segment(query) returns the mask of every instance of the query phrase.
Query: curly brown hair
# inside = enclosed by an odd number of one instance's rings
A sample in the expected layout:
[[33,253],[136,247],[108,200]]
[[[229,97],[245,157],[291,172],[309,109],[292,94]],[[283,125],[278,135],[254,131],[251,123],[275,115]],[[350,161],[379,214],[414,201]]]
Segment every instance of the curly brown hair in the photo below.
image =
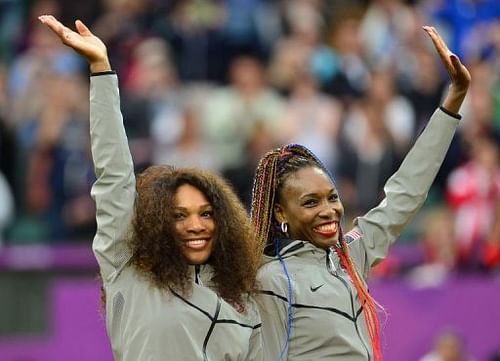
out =
[[256,275],[259,264],[259,251],[256,246],[253,229],[250,220],[244,207],[229,184],[217,175],[211,172],[195,168],[178,168],[170,166],[151,166],[137,177],[137,196],[135,204],[135,214],[132,225],[133,231],[129,242],[133,255],[130,263],[157,287],[164,289],[174,288],[184,293],[190,292],[192,286],[188,270],[188,263],[183,255],[175,232],[174,203],[176,190],[182,185],[187,184],[194,186],[202,192],[214,209],[215,233],[213,250],[207,262],[214,268],[214,276],[212,280],[219,295],[233,305],[243,305],[243,296],[254,292]]

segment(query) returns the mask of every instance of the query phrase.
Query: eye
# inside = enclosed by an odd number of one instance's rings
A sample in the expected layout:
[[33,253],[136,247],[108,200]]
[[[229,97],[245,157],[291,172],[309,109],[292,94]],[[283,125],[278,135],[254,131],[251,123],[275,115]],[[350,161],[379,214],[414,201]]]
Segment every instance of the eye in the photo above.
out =
[[339,200],[339,196],[338,193],[334,193],[329,196],[329,200],[335,202]]
[[315,199],[308,199],[304,201],[302,205],[306,207],[313,207],[317,204],[317,200]]
[[174,215],[174,219],[178,221],[183,220],[185,218],[185,214],[181,212],[175,212]]
[[208,211],[204,211],[201,213],[201,217],[206,218],[212,218],[213,216],[213,211],[211,210],[206,210]]

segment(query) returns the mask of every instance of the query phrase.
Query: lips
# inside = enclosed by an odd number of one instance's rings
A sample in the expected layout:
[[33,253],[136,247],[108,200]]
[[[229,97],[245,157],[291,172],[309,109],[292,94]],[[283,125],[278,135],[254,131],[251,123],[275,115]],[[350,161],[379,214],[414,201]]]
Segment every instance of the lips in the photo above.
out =
[[329,237],[334,236],[337,234],[338,230],[338,222],[335,221],[331,222],[324,223],[313,228],[314,232],[323,236]]
[[200,250],[205,248],[208,244],[210,240],[209,238],[199,238],[201,239],[196,239],[184,240],[184,246],[190,249],[196,250]]

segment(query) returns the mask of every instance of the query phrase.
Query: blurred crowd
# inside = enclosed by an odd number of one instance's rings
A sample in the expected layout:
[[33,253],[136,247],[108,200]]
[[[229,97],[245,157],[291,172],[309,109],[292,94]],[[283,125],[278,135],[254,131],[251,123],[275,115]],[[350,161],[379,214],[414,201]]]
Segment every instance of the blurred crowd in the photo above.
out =
[[[463,120],[423,211],[403,238],[418,254],[418,261],[410,264],[424,274],[430,268],[433,275],[458,269],[489,271],[500,271],[500,4],[499,0],[183,0],[93,0],[74,2],[58,0],[0,0],[0,240],[1,244],[90,242],[95,228],[95,208],[89,193],[94,177],[89,145],[88,69],[85,63],[36,20],[39,14],[53,14],[72,28],[75,19],[81,19],[106,43],[113,68],[119,73],[124,120],[137,173],[152,163],[211,168],[227,177],[246,203],[250,199],[253,171],[261,154],[282,143],[301,143],[311,148],[333,172],[347,212],[346,224],[381,201],[383,184],[396,169],[446,92],[446,73],[420,26],[434,24],[471,71],[473,81],[462,112]],[[394,254],[378,269],[381,276],[400,272],[409,267]]]

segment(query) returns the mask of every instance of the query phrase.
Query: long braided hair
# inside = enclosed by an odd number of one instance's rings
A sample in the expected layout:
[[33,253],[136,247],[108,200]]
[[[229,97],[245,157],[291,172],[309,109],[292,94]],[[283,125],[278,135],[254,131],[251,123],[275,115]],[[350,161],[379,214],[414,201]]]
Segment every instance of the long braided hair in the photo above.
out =
[[[251,216],[255,231],[258,244],[260,249],[270,246],[278,238],[286,238],[278,222],[274,216],[274,204],[278,202],[284,184],[290,175],[305,167],[317,167],[324,171],[333,182],[333,177],[320,160],[306,147],[296,144],[289,144],[266,153],[260,161],[256,171],[252,195]],[[369,293],[367,287],[355,265],[349,251],[349,247],[343,235],[342,229],[339,231],[339,242],[333,247],[340,259],[342,266],[349,275],[356,289],[358,297],[362,307],[368,332],[372,345],[375,361],[382,361],[379,336],[379,323],[377,315],[376,302]]]

